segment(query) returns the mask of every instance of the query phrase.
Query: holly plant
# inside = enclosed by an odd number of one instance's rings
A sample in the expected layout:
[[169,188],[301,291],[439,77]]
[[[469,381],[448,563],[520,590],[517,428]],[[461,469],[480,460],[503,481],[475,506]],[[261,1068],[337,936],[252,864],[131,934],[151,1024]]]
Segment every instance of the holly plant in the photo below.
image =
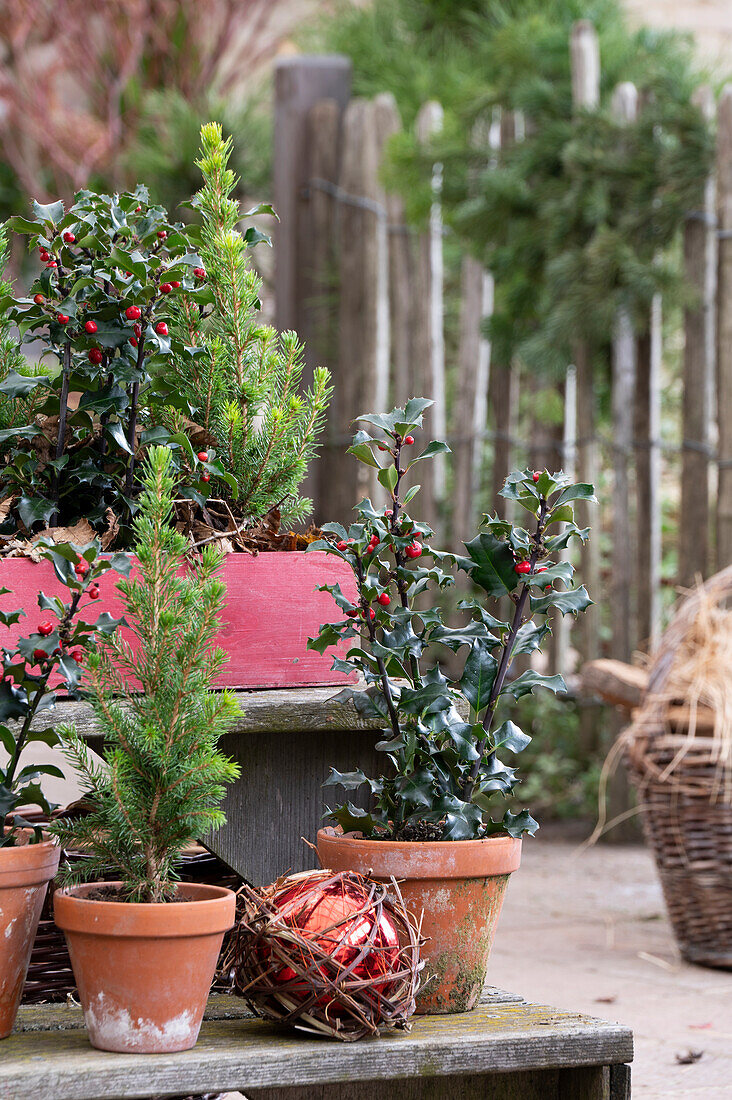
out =
[[[354,606],[338,584],[325,586],[345,616],[340,622],[324,625],[308,645],[319,653],[346,641],[347,656],[334,658],[333,669],[361,675],[366,688],[346,688],[339,698],[352,699],[359,715],[382,721],[383,736],[376,746],[389,763],[378,778],[368,778],[361,770],[342,774],[333,768],[325,786],[370,790],[371,806],[365,810],[349,801],[327,814],[345,829],[398,840],[470,840],[501,833],[517,837],[539,827],[528,812],[495,811],[517,786],[516,769],[507,762],[531,740],[513,721],[495,724],[500,697],[518,699],[542,686],[556,693],[566,690],[562,677],[529,670],[513,675],[515,657],[535,653],[550,630],[549,612],[577,615],[592,603],[584,587],[572,588],[573,566],[559,556],[573,538],[585,542],[590,532],[574,523],[573,502],[595,500],[591,485],[571,483],[567,475],[527,470],[510,474],[501,493],[527,511],[527,528],[488,516],[462,557],[438,551],[431,545],[432,529],[412,519],[406,509],[420,485],[403,490],[403,479],[417,463],[449,450],[444,442],[432,441],[414,458],[410,457],[429,400],[411,399],[402,409],[359,417],[370,429],[358,431],[348,452],[378,472],[377,478],[388,494],[387,507],[377,507],[367,498],[357,506],[357,519],[348,530],[336,523],[323,525],[330,537],[309,547],[340,557],[353,568],[359,599]],[[439,597],[429,602],[425,597],[453,585],[455,567],[468,573],[476,592],[458,603],[464,619],[458,626],[444,622]],[[488,609],[488,598],[513,606],[508,620]],[[441,656],[447,650],[462,659],[458,676]]]
[[[21,757],[26,747],[38,741],[52,747],[60,742],[53,727],[40,728],[35,718],[54,707],[58,690],[76,698],[88,648],[97,633],[111,635],[121,621],[102,611],[93,621],[86,618],[101,595],[101,578],[110,568],[129,575],[130,563],[127,555],[119,553],[103,559],[98,540],[83,546],[40,540],[36,547],[42,557],[52,562],[56,575],[69,591],[68,601],[38,592],[40,616],[34,632],[18,640],[15,647],[2,647],[2,677],[0,681],[0,744],[8,758],[0,768],[0,846],[12,846],[18,841],[18,828],[31,827],[36,841],[41,839],[41,830],[28,822],[16,808],[35,804],[48,815],[52,809],[43,792],[40,780],[41,775],[65,777],[56,765],[35,762],[24,766]],[[0,626],[11,627],[18,623],[25,611],[0,611]],[[53,675],[61,675],[61,683],[49,690],[49,683]],[[10,595],[8,588],[1,588],[0,596]]]
[[163,410],[182,400],[164,384],[175,365],[206,353],[173,337],[168,329],[175,301],[184,296],[196,310],[212,300],[202,262],[182,224],[171,223],[164,208],[150,204],[146,188],[138,187],[135,191],[111,196],[81,190],[67,211],[61,201],[45,205],[33,202],[33,219],[12,217],[8,227],[27,237],[42,266],[26,297],[4,296],[0,308],[16,326],[23,342],[42,346],[42,373],[10,371],[0,384],[0,401],[33,398],[34,419],[0,431],[0,455],[6,459],[0,478],[0,497],[13,500],[9,515],[0,529],[5,533],[69,524],[83,516],[99,530],[109,521],[109,511],[126,522],[134,511],[134,471],[139,449],[153,442],[169,443],[176,455],[181,494],[204,504],[211,473],[236,485],[215,460],[215,451],[198,457],[185,433],[171,433],[162,426]]

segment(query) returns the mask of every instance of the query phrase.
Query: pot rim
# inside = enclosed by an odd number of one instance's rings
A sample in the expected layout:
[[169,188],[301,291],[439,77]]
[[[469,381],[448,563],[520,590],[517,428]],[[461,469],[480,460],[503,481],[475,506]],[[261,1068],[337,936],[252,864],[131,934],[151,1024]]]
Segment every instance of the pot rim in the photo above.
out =
[[[35,885],[52,880],[57,872],[61,852],[57,838],[53,837],[38,842],[0,848],[0,888]],[[30,829],[18,830],[26,835],[33,833]]]
[[106,886],[122,886],[121,881],[103,882],[86,883],[57,889],[53,894],[54,920],[63,931],[103,936],[147,938],[174,938],[216,934],[227,931],[235,924],[236,894],[228,888],[202,883],[179,883],[186,893],[191,892],[195,895],[183,902],[132,903],[85,898],[83,893]]
[[[370,840],[355,832],[343,833],[341,827],[326,826],[319,830],[317,836],[318,847],[329,848],[345,847],[358,856],[361,865],[352,869],[362,871],[366,863],[377,876],[384,877],[433,879],[487,877],[494,875],[511,873],[519,868],[522,848],[522,838],[498,836],[462,841],[406,841]],[[329,861],[324,850],[320,861],[327,865]],[[393,870],[392,863],[397,865]]]

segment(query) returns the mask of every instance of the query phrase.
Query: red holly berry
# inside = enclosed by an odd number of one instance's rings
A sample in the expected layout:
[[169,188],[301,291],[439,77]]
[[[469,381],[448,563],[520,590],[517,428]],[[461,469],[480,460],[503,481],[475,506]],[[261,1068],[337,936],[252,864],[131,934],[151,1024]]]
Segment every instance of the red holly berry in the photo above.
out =
[[403,441],[404,445],[413,445],[414,443],[414,437],[410,435],[407,435],[404,439]]
[[[376,618],[376,614],[373,608],[368,608],[368,618],[372,621]],[[367,618],[367,613],[365,609],[362,613],[364,618]]]
[[90,565],[84,558],[78,560],[74,566],[74,570],[77,576],[81,577],[85,576],[89,571]]
[[206,483],[210,481],[211,476],[208,472],[204,472],[201,476],[201,480]]
[[35,304],[40,305],[44,303],[45,299],[43,295],[39,293],[33,296]]
[[393,515],[393,510],[389,509],[385,509],[384,513],[385,517],[392,517]]
[[132,345],[133,347],[137,347],[138,345],[138,341],[137,337],[133,336],[132,336],[129,341]]
[[89,320],[85,322],[84,328],[86,333],[90,335],[96,333],[98,329],[97,323],[93,320]]
[[50,260],[50,255],[45,249],[41,249],[39,253],[39,257],[41,261],[45,263]]
[[377,444],[378,449],[383,452],[385,452],[389,449],[383,444],[379,443],[380,444]]
[[94,347],[89,350],[88,354],[88,358],[91,363],[98,365],[102,363],[103,359],[103,354],[100,348]]
[[540,566],[534,571],[537,573],[542,573],[547,571],[547,567],[545,566]]
[[533,471],[532,476],[534,483],[537,483],[539,480],[541,475],[539,471]]
[[520,575],[527,574],[531,572],[531,566],[530,562],[526,561],[522,561],[517,563],[514,567],[515,572]]
[[346,612],[347,616],[347,617],[352,618],[357,616],[359,611],[355,608],[351,608]]
[[133,325],[133,332],[135,337],[140,338],[142,334],[142,327],[138,324]]
[[165,282],[160,285],[159,289],[162,294],[168,294],[172,291],[172,286],[169,282]]
[[39,634],[42,636],[48,636],[53,632],[54,628],[54,624],[51,620],[47,620],[42,622],[38,625],[37,632]]
[[131,278],[133,273],[129,271],[127,271],[126,270],[125,275],[127,278]]
[[201,267],[195,267],[193,270],[193,274],[197,279],[202,280],[206,278],[206,273],[205,268]]
[[76,239],[74,234],[70,231],[65,231],[63,234],[63,240],[67,243],[71,244],[75,243]]
[[69,656],[78,664],[82,664],[84,656],[84,649],[80,646],[76,646],[69,651]]
[[168,327],[166,323],[161,321],[155,325],[155,331],[158,335],[163,336],[168,336]]
[[45,264],[47,268],[53,269],[57,268],[57,263],[54,259]]
[[391,601],[389,596],[383,591],[378,597],[377,602],[381,605],[385,607],[389,605]]
[[33,655],[36,663],[42,663],[49,660],[49,656],[44,650],[40,649],[35,649]]
[[61,313],[57,314],[57,320],[60,325],[64,325],[68,323],[69,319],[69,316]]
[[126,308],[125,313],[127,319],[133,321],[137,321],[141,316],[142,311],[139,306],[132,305]]
[[158,232],[157,230],[157,237],[162,240],[166,239],[167,237],[167,231],[163,230],[159,230]]
[[199,461],[204,462],[208,461],[208,451],[202,450],[197,453],[197,457]]
[[178,289],[181,285],[180,281],[173,281],[172,280],[171,285],[174,289]]
[[89,588],[88,593],[89,599],[96,600],[100,598],[100,588],[95,584]]
[[342,552],[346,551],[348,547],[348,543],[344,540],[340,540],[336,545],[338,550]]
[[135,210],[136,214],[137,213],[141,212],[142,208],[141,205],[138,205]]
[[422,548],[420,544],[415,541],[407,546],[405,552],[408,558],[414,559],[420,556],[422,552]]

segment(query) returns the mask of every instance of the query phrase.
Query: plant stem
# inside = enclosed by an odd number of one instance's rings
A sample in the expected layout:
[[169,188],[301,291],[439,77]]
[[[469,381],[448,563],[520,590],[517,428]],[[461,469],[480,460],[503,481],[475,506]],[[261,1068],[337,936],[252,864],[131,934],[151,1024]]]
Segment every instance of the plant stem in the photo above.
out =
[[[388,673],[382,658],[375,656],[382,683],[382,689],[387,706],[394,736],[400,736],[400,729],[398,715],[393,699]],[[376,640],[376,631],[368,613],[370,606],[362,594],[360,602],[364,614],[364,618],[372,646]],[[357,553],[356,558],[356,570],[360,593],[363,593],[364,579],[362,560]]]
[[[530,594],[530,583],[524,582],[516,603],[515,613],[509,630],[503,642],[501,657],[482,721],[485,735],[477,745],[478,758],[473,762],[469,775],[462,788],[464,800],[469,802],[490,736],[491,729],[498,701],[510,666],[513,647],[519,630],[522,624],[524,611]],[[541,496],[536,530],[533,537],[534,547],[529,558],[531,575],[543,550],[543,538],[547,509],[547,500]]]
[[[71,346],[68,340],[64,344],[61,391],[59,401],[59,414],[57,438],[55,453],[55,460],[61,459],[64,451],[68,408],[69,381],[71,358]],[[53,498],[54,502],[58,507],[60,494],[60,471],[55,468],[53,480]],[[56,527],[58,523],[58,510],[50,518],[49,527]]]
[[[404,472],[400,466],[402,443],[401,437],[397,436],[394,454],[394,461],[397,473],[397,480],[392,495],[393,504],[391,522],[391,532],[393,536],[398,537],[398,517],[401,504],[399,497],[399,490]],[[396,566],[395,577],[397,588],[402,606],[409,611],[409,606],[407,594],[408,587],[407,582],[399,578],[398,570],[405,567],[405,560],[402,551],[395,546],[394,553]],[[418,658],[414,655],[410,655],[409,661],[414,686],[420,686],[422,681]]]

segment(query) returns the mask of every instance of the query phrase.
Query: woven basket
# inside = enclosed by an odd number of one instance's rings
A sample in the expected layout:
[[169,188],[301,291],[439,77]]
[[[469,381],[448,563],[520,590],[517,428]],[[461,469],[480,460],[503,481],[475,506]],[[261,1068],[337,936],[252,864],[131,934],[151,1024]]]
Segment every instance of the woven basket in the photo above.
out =
[[[45,900],[32,952],[22,997],[22,1004],[65,1002],[69,995],[76,995],[76,986],[64,934],[53,921],[53,882]],[[199,845],[192,845],[182,858],[179,870],[181,881],[213,884],[237,891],[242,883],[241,878],[216,857]],[[215,980],[212,992],[230,992],[230,982],[223,975]],[[227,949],[233,930],[224,937],[222,956]],[[65,853],[65,858],[72,862],[84,857],[71,853]],[[113,879],[119,875],[111,872],[108,878]]]
[[[712,737],[697,732],[690,745],[685,731],[671,728],[665,714],[674,685],[668,680],[675,652],[699,613],[702,598],[722,605],[732,594],[732,566],[714,576],[683,602],[660,641],[649,676],[649,684],[640,717],[626,734],[626,752],[630,775],[644,810],[643,819],[645,837],[654,854],[671,923],[683,958],[692,963],[732,970],[732,806],[720,792],[720,766],[714,754],[716,744]],[[666,771],[683,748],[687,749],[670,772]]]

